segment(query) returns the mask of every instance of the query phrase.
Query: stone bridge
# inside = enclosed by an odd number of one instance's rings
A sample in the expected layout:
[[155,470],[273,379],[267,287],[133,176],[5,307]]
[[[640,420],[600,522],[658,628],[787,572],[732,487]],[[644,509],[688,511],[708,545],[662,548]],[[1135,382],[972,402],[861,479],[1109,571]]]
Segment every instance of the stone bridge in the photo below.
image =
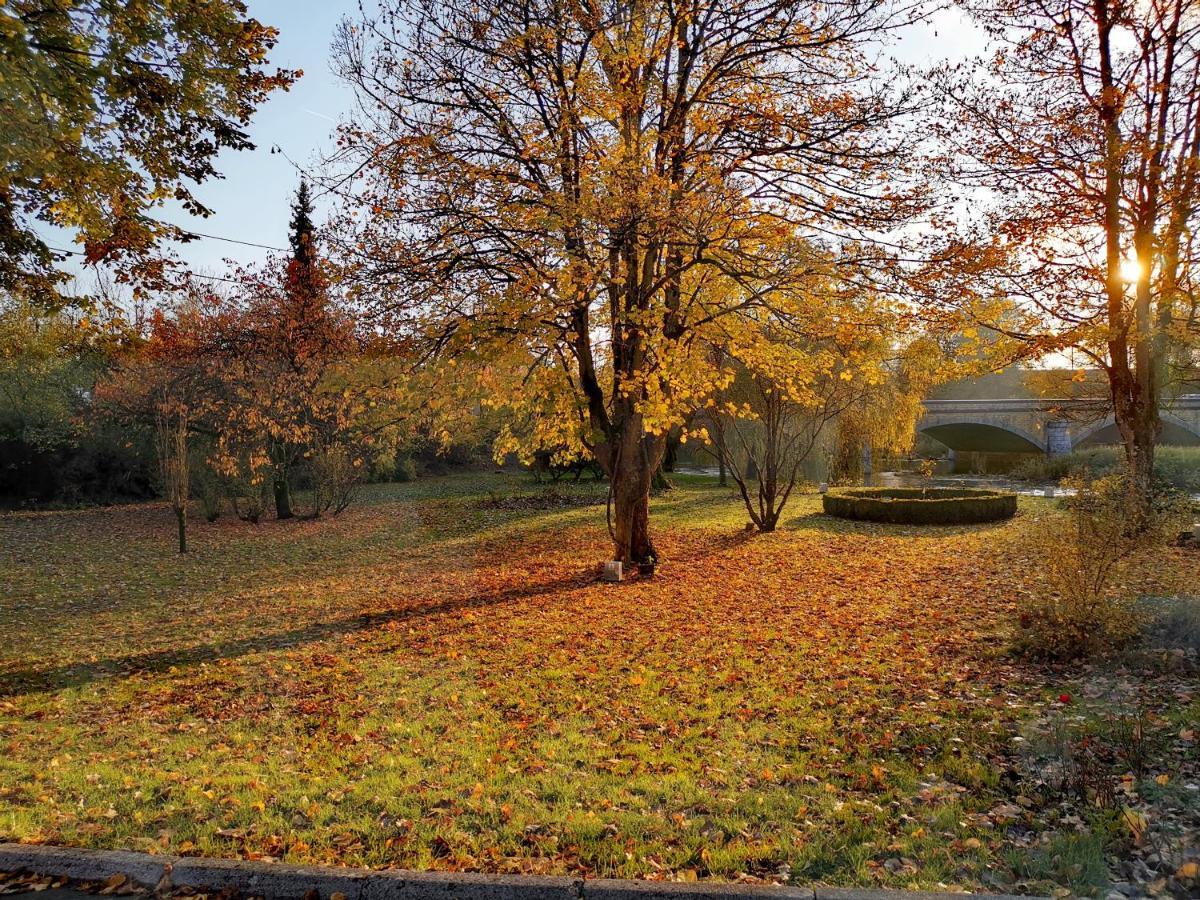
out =
[[[955,451],[1012,452],[1039,452],[1055,455],[1066,453],[1083,443],[1118,443],[1120,438],[1106,399],[1014,399],[925,400],[923,417],[917,421],[917,431],[929,435]],[[1200,394],[1187,394],[1163,402],[1161,413],[1163,422],[1162,444],[1200,444]]]

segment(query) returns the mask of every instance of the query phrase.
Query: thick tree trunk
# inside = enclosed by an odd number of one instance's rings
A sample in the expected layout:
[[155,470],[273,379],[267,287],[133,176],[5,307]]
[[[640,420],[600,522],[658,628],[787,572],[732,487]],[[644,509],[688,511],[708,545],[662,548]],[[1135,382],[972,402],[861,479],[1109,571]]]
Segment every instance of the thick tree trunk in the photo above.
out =
[[723,487],[727,487],[727,473],[724,452],[718,454],[718,460],[719,486]]
[[277,520],[291,519],[294,515],[291,504],[290,487],[286,475],[276,475],[273,486]]
[[630,434],[618,440],[614,446],[606,448],[601,460],[610,477],[612,502],[610,527],[614,544],[614,558],[623,562],[628,566],[657,562],[658,555],[650,535],[649,518],[649,498],[654,476],[661,463],[665,445],[663,436],[641,435],[640,418],[633,416],[626,424]]
[[634,475],[626,479],[624,484],[614,485],[613,508],[613,538],[615,551],[614,556],[629,566],[657,562],[657,554],[650,535],[649,520],[649,478],[646,479],[644,491],[638,483],[641,479]]
[[277,520],[285,520],[294,517],[290,491],[287,450],[284,446],[275,445],[272,449],[272,456],[274,469],[273,478],[273,490]]
[[181,507],[174,509],[177,521],[178,541],[178,553],[183,554],[187,553],[186,532],[186,508]]

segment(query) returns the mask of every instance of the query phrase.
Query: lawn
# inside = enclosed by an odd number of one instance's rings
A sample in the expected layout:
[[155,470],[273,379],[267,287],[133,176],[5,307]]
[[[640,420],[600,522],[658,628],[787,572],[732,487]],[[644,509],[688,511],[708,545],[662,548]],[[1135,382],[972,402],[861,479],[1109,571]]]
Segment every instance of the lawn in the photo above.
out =
[[[194,525],[187,557],[172,553],[171,513],[158,505],[0,516],[0,839],[336,864],[672,878],[762,879],[891,886],[1031,889],[1074,876],[1026,865],[1043,819],[1014,808],[1013,738],[1057,701],[1057,675],[1016,662],[1004,650],[1014,604],[1039,581],[1021,536],[1051,504],[1030,499],[1014,521],[995,525],[922,529],[837,522],[818,515],[818,497],[801,496],[780,533],[748,536],[731,493],[689,478],[653,504],[664,565],[655,579],[605,586],[595,576],[608,547],[598,487],[561,487],[558,499],[516,475],[455,476],[377,488],[336,520],[248,525],[229,518]],[[1196,562],[1171,549],[1147,573],[1160,589],[1182,589]]]

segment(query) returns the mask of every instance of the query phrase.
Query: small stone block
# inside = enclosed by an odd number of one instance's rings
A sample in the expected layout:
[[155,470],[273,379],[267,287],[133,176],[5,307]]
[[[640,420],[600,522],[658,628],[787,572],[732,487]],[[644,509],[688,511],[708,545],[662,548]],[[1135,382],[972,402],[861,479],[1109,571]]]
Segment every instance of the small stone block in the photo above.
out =
[[621,582],[623,575],[623,563],[620,561],[605,561],[603,564],[602,577],[603,582],[616,583]]
[[1044,496],[1048,498],[1053,498],[1056,494],[1056,490],[1053,486],[1044,488]]
[[822,494],[827,493],[829,489],[829,484],[826,482],[821,482],[818,487],[819,492]]

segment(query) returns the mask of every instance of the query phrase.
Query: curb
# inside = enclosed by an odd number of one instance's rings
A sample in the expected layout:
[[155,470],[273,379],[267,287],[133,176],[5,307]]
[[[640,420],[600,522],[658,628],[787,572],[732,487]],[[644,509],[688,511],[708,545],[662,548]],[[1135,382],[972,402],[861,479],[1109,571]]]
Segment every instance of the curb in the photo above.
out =
[[[340,892],[346,900],[961,900],[966,894],[824,887],[797,887],[705,882],[689,883],[560,877],[363,869],[308,866],[212,858],[163,856],[127,851],[111,851],[7,843],[0,845],[0,872],[27,872],[82,881],[104,881],[117,874],[150,888],[163,884],[214,891],[229,889],[268,900],[312,900],[312,891],[322,900]],[[1029,900],[1033,898],[985,894],[989,900]]]

